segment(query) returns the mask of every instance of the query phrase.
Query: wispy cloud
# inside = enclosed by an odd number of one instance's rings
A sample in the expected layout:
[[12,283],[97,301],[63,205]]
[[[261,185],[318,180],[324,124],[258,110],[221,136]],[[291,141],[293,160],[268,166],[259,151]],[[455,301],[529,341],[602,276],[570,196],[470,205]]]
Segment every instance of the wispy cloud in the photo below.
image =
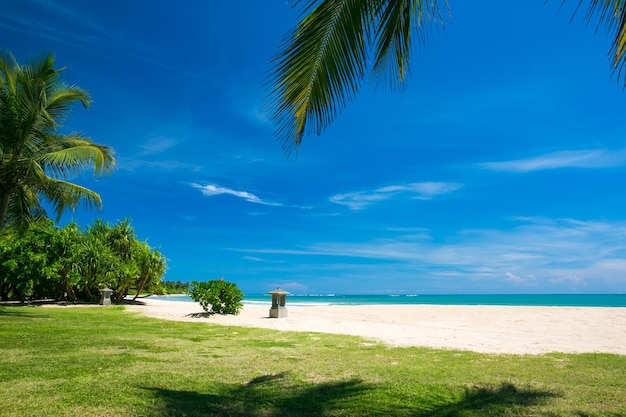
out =
[[[85,16],[77,16],[77,13],[71,9],[66,7],[61,7],[57,4],[48,4],[48,2],[33,1],[21,4],[27,8],[24,11],[19,7],[7,13],[8,21],[0,22],[0,27],[19,32],[33,34],[33,28],[37,28],[35,34],[45,39],[69,45],[78,48],[87,49],[91,46],[96,46],[92,34],[94,30],[90,28],[92,21]],[[72,22],[72,26],[77,28],[77,30],[69,31],[63,31],[49,23],[54,19],[58,19]],[[46,19],[38,14],[27,12],[30,8],[37,9],[42,15],[48,15]],[[76,33],[80,31],[80,35]]]
[[330,198],[330,201],[337,204],[346,206],[353,210],[360,210],[378,202],[402,196],[414,199],[429,200],[438,195],[447,194],[455,191],[461,188],[462,184],[443,182],[423,182],[419,183],[412,183],[400,185],[394,185],[382,187],[371,191],[361,191],[335,195]]
[[621,166],[626,163],[626,150],[611,151],[606,149],[594,149],[590,150],[564,151],[549,153],[530,158],[497,162],[488,162],[480,164],[481,168],[497,171],[503,171],[524,173],[529,172],[543,170],[565,168],[607,168]]
[[271,206],[281,206],[281,204],[269,201],[263,200],[257,196],[249,192],[236,190],[226,187],[224,187],[212,184],[200,185],[202,184],[193,183],[190,185],[194,188],[198,189],[206,196],[214,196],[224,194],[233,196],[244,200],[251,203],[266,205]]
[[248,256],[244,256],[243,259],[255,262],[267,262],[267,261],[263,259],[258,257]]
[[[171,71],[181,72],[179,66],[169,65],[162,60],[162,53],[153,45],[140,41],[125,31],[118,29],[112,24],[98,20],[94,14],[81,9],[76,5],[68,5],[63,2],[44,0],[30,0],[21,2],[19,6],[5,11],[9,23],[0,21],[0,26],[10,30],[40,37],[58,43],[67,45],[95,55],[102,55],[102,49],[114,49],[127,53],[129,58],[137,59]],[[60,30],[67,27],[71,26],[72,30]],[[57,25],[49,23],[59,21]],[[31,12],[34,8],[38,13]],[[127,52],[132,50],[132,54]]]
[[626,233],[626,222],[599,222],[564,219],[527,218],[514,220],[512,227],[507,230],[482,229],[461,231],[442,240],[433,240],[402,234],[392,238],[367,240],[360,242],[320,242],[301,247],[281,249],[277,248],[245,249],[248,254],[262,254],[284,260],[286,256],[292,262],[307,264],[306,257],[316,257],[314,264],[320,266],[333,263],[332,259],[341,259],[348,264],[353,262],[377,269],[379,276],[402,276],[410,281],[422,282],[439,277],[434,285],[440,289],[449,281],[456,288],[463,288],[464,281],[474,288],[476,283],[483,282],[487,291],[500,291],[517,287],[530,287],[543,291],[583,291],[590,286],[622,291],[626,282]]
[[510,272],[506,272],[505,275],[505,280],[513,282],[515,285],[528,286],[536,286],[537,284],[536,278],[533,274],[527,277],[523,277]]

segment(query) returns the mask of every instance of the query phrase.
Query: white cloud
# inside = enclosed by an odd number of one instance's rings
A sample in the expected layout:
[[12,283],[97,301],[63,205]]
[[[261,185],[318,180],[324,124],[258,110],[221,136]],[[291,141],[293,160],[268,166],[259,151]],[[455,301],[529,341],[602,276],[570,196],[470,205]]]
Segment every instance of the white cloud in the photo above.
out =
[[404,191],[412,192],[416,194],[413,198],[418,199],[422,199],[427,200],[432,198],[438,195],[447,194],[455,191],[461,188],[463,185],[455,183],[437,182],[424,182],[420,183],[409,184]]
[[413,199],[429,200],[438,195],[447,194],[455,191],[462,187],[462,184],[442,182],[423,182],[421,183],[412,183],[401,185],[392,185],[383,187],[370,191],[355,192],[335,195],[330,198],[330,201],[337,204],[347,206],[353,210],[358,210],[363,209],[375,203],[393,198],[399,196],[408,196]]
[[257,262],[265,262],[262,258],[250,256],[244,256],[243,259],[252,261]]
[[620,166],[626,164],[626,150],[612,151],[604,149],[597,149],[593,150],[564,151],[545,154],[530,158],[507,161],[495,162],[488,162],[480,164],[481,167],[489,170],[515,172],[523,173],[542,170],[564,168],[606,168]]
[[626,277],[626,260],[622,259],[605,259],[597,264],[596,266],[605,269],[619,271],[623,273]]
[[338,194],[330,198],[330,201],[337,204],[347,206],[353,210],[360,210],[376,202],[390,198],[390,194],[373,192],[368,193],[362,192],[353,192],[355,193]]
[[246,191],[242,191],[234,190],[229,188],[211,184],[203,185],[193,183],[190,185],[194,188],[198,189],[206,196],[213,196],[223,194],[231,195],[249,202],[259,204],[273,206],[280,206],[281,204],[263,200],[257,196],[253,194]]
[[527,286],[532,285],[536,285],[536,279],[534,275],[531,275],[527,277],[529,278],[525,278],[519,275],[514,274],[510,272],[506,272],[505,275],[505,280],[510,281],[516,284],[517,285],[525,285]]
[[550,283],[555,284],[566,284],[570,287],[579,288],[588,286],[585,280],[582,276],[576,275],[564,275],[554,278],[550,279]]
[[[342,259],[348,264],[355,263],[378,269],[381,276],[391,273],[395,275],[404,274],[405,279],[418,282],[438,277],[448,281],[455,280],[454,288],[463,288],[464,282],[484,282],[486,290],[495,291],[521,286],[534,288],[539,291],[558,291],[583,290],[587,288],[606,288],[612,291],[623,291],[626,286],[626,247],[622,242],[626,241],[626,222],[605,222],[564,219],[526,218],[521,221],[517,219],[509,230],[476,229],[460,231],[442,240],[431,239],[400,233],[396,237],[386,239],[374,238],[357,242],[320,242],[300,247],[281,249],[277,248],[245,249],[248,253],[264,254],[270,257],[285,260],[304,256],[320,258],[314,264],[321,266],[326,265],[324,257]],[[434,285],[444,286],[444,282]]]

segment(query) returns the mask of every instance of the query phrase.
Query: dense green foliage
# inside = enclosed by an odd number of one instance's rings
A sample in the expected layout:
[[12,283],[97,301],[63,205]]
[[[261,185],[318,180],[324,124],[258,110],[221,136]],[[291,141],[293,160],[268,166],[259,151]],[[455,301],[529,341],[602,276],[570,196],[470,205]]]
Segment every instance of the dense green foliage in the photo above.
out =
[[552,354],[534,356],[498,355],[420,348],[393,348],[357,337],[303,332],[287,332],[217,325],[208,323],[168,322],[125,312],[122,307],[53,308],[0,306],[0,412],[5,417],[30,416],[105,416],[198,417],[202,416],[247,417],[291,416],[306,417],[332,416],[461,417],[541,416],[550,417],[616,417],[626,415],[626,356],[603,354],[566,355]]
[[98,208],[101,204],[100,196],[91,190],[67,181],[68,178],[92,166],[95,174],[110,172],[115,166],[113,152],[109,147],[97,144],[77,133],[61,134],[58,129],[76,102],[88,107],[91,98],[85,91],[75,86],[68,86],[61,79],[62,69],[54,69],[54,58],[51,54],[29,65],[19,65],[10,53],[0,53],[0,229],[7,226],[25,229],[33,222],[48,217],[42,201],[46,201],[53,209],[58,219],[67,208],[76,209],[80,203]]
[[100,296],[99,289],[106,287],[112,288],[114,301],[119,302],[133,290],[137,293],[158,288],[165,271],[166,264],[164,256],[144,242],[137,239],[128,219],[112,225],[99,220],[83,231],[74,223],[60,228],[48,220],[35,223],[23,234],[15,230],[7,230],[0,238],[0,296],[3,300],[18,299],[23,302],[27,299],[48,299],[74,301],[97,301]]
[[189,294],[194,301],[200,303],[204,310],[210,313],[225,314],[238,314],[242,307],[243,292],[238,289],[236,284],[222,280],[211,280],[204,282],[193,281],[190,288]]

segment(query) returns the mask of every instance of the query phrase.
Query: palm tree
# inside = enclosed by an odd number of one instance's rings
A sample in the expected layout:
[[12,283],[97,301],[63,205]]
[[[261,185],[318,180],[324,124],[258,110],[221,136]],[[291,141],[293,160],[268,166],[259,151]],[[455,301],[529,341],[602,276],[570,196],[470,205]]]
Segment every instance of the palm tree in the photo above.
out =
[[[447,0],[293,0],[293,4],[302,6],[302,19],[288,35],[274,60],[274,66],[269,79],[269,108],[272,120],[276,126],[276,135],[283,143],[283,149],[287,155],[298,149],[305,134],[315,133],[319,135],[333,120],[356,94],[364,78],[370,73],[375,81],[381,82],[393,87],[402,85],[408,72],[412,45],[415,41],[424,42],[431,26],[443,24],[442,10],[449,12]],[[621,75],[626,61],[626,0],[591,0],[585,17],[587,22],[597,19],[598,23],[614,33],[614,41],[611,50],[613,71]]]
[[133,299],[134,302],[140,295],[144,288],[148,288],[152,285],[158,284],[165,273],[166,267],[166,258],[157,250],[152,248],[145,242],[136,241],[135,249],[133,251],[133,255],[136,261],[139,271],[139,278],[137,282],[136,294]]
[[128,218],[119,222],[108,228],[106,239],[106,243],[122,261],[127,261],[131,254],[131,248],[136,239],[134,230],[130,223],[130,219]]
[[82,293],[88,300],[93,301],[97,298],[97,291],[107,285],[107,281],[115,279],[120,268],[120,262],[111,248],[107,246],[101,235],[92,227],[88,228],[75,250],[77,254],[76,268],[81,278],[79,283]]
[[27,227],[33,220],[49,217],[41,202],[45,199],[50,204],[58,219],[67,208],[74,210],[82,202],[87,206],[101,207],[101,198],[97,193],[67,180],[71,176],[93,166],[95,175],[110,172],[116,167],[112,148],[94,143],[89,139],[76,133],[62,134],[57,131],[75,103],[80,103],[87,109],[91,99],[83,89],[63,83],[60,76],[63,69],[54,69],[54,57],[50,54],[29,65],[19,65],[10,53],[0,53],[0,230],[6,226]]

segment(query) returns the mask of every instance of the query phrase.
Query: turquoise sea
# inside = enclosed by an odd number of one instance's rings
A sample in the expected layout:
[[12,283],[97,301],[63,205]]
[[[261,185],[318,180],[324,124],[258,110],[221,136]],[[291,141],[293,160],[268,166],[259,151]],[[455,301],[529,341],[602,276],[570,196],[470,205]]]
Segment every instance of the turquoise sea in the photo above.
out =
[[[516,306],[573,306],[596,307],[626,307],[626,294],[514,294],[498,295],[494,294],[482,295],[473,294],[455,295],[415,295],[411,294],[391,295],[356,295],[322,294],[308,295],[295,294],[287,296],[286,305],[363,305],[386,304],[417,304],[440,305],[493,305]],[[272,296],[265,294],[251,294],[244,297],[244,304],[269,304]],[[183,295],[173,295],[169,296],[153,297],[160,299],[193,302],[190,297]]]

